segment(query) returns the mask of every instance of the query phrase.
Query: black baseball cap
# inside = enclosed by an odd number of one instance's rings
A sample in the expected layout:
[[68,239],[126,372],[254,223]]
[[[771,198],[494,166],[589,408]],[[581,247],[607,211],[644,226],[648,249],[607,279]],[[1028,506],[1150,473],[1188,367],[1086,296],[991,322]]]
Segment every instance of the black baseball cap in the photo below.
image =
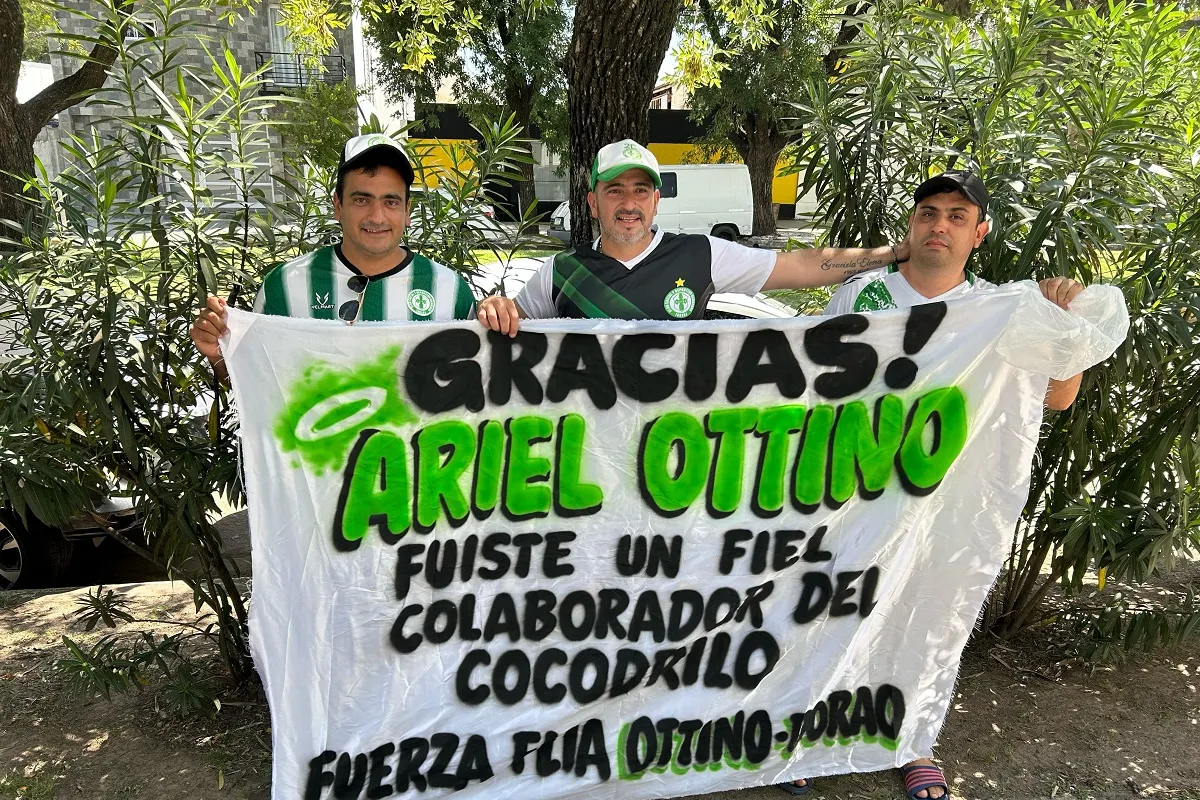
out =
[[942,193],[959,191],[964,194],[981,209],[981,218],[987,215],[990,197],[982,181],[975,175],[966,171],[949,171],[933,177],[920,184],[914,192],[914,203],[918,203],[931,196]]
[[402,146],[389,136],[379,133],[373,133],[353,137],[346,142],[339,163],[337,173],[339,188],[346,173],[367,166],[385,165],[396,169],[401,175],[408,187],[412,186],[416,175]]

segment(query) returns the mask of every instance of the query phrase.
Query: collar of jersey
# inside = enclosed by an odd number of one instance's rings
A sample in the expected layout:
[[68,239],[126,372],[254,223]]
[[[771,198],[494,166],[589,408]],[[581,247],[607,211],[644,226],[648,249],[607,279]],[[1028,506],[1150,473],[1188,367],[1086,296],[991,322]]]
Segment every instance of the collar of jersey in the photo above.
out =
[[[634,268],[649,256],[662,240],[664,231],[660,229],[654,233],[651,243],[647,247],[647,248],[630,261],[623,261],[613,258],[628,269],[632,270]],[[592,244],[592,249],[600,252],[599,248],[601,237],[597,237]]]
[[352,263],[344,256],[340,242],[334,246],[335,251],[335,255],[340,263],[350,271],[357,275],[362,275],[372,282],[384,279],[400,272],[410,265],[414,257],[414,252],[410,249],[404,247],[405,256],[403,260],[396,266],[382,273],[371,275],[365,275]]
[[[964,269],[965,276],[967,284],[974,285],[977,278],[975,274],[971,271],[967,269]],[[891,274],[899,272],[898,264],[892,263],[887,267],[887,273]]]

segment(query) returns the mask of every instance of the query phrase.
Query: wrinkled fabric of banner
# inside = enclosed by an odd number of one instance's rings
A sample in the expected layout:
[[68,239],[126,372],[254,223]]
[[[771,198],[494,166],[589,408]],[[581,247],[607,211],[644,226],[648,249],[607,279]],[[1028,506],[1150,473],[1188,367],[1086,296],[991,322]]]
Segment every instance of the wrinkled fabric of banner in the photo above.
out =
[[273,714],[274,800],[449,795],[471,798],[661,798],[899,765],[931,753],[953,693],[962,649],[1006,554],[1027,491],[1048,376],[1068,377],[1112,354],[1129,325],[1118,290],[1093,286],[1063,313],[1027,283],[911,309],[829,318],[698,323],[530,321],[514,341],[470,324],[355,325],[265,317],[231,310],[224,349],[239,410],[253,546],[252,647]]

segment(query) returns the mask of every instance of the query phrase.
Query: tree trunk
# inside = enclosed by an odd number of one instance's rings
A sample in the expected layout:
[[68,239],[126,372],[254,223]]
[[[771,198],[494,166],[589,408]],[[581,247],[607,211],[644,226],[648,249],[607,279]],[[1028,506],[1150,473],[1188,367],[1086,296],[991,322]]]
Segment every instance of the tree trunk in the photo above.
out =
[[[510,76],[505,90],[507,107],[523,129],[523,137],[530,137],[531,122],[535,88],[522,77]],[[517,191],[517,206],[514,217],[519,219],[523,213],[525,208],[536,199],[533,164],[521,164],[520,169],[523,179],[514,184]],[[530,145],[522,143],[521,146],[527,153],[531,153]]]
[[660,65],[666,53],[682,0],[579,0],[576,7],[571,45],[567,58],[570,177],[570,205],[573,244],[585,244],[595,238],[586,200],[592,165],[597,151],[605,144],[629,137],[645,144],[648,140],[648,108]]
[[822,59],[826,74],[831,77],[837,72],[838,61],[843,49],[855,39],[861,30],[861,22],[856,18],[867,13],[875,5],[871,0],[852,0],[842,12],[844,18],[829,50]]
[[24,180],[20,177],[31,175],[33,167],[33,143],[28,131],[27,117],[22,106],[15,99],[23,49],[24,19],[19,0],[0,0],[0,220],[19,220],[23,218],[25,206],[21,199]]
[[[38,132],[58,113],[84,100],[102,86],[107,78],[107,70],[115,61],[117,53],[103,36],[123,36],[126,22],[119,23],[116,30],[96,34],[90,53],[82,57],[83,63],[76,71],[54,82],[23,104],[16,102],[16,91],[23,48],[24,22],[19,0],[0,0],[0,219],[21,220],[30,207],[22,198],[25,179],[33,174],[33,144]],[[125,13],[135,0],[118,0],[117,10]]]
[[773,206],[773,185],[778,159],[787,141],[772,120],[763,115],[752,113],[743,115],[740,126],[729,137],[749,170],[753,197],[753,236],[773,236],[777,230],[777,221]]
[[22,221],[31,207],[23,189],[26,177],[34,173],[34,157],[33,150],[36,131],[29,131],[21,106],[15,102],[15,97],[0,98],[0,220]]
[[773,182],[775,171],[775,159],[766,154],[756,152],[747,154],[743,157],[750,171],[753,204],[753,236],[766,236],[775,235],[777,228],[777,221],[773,206]]

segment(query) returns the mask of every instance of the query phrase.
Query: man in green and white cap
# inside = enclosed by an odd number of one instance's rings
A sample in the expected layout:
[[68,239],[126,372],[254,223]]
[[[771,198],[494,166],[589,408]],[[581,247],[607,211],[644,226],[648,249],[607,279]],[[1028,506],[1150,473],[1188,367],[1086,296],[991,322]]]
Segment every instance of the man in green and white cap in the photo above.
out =
[[[471,319],[476,311],[470,287],[458,272],[400,246],[410,217],[414,171],[400,143],[382,133],[353,136],[345,144],[337,172],[337,184],[332,198],[335,218],[340,224],[343,238],[338,244],[321,248],[268,271],[255,300],[255,311],[271,315],[336,320],[351,323],[358,321],[442,321]],[[224,299],[209,296],[206,308],[196,319],[190,333],[198,349],[208,358],[219,380],[227,379],[217,340],[224,330]]]
[[600,148],[593,165],[588,203],[592,216],[599,222],[600,236],[588,247],[573,248],[547,259],[514,300],[497,296],[485,299],[479,306],[479,321],[493,330],[515,336],[521,318],[701,319],[713,293],[735,292],[752,295],[764,289],[805,288],[835,284],[860,271],[880,267],[907,256],[907,244],[871,249],[808,249],[784,253],[747,247],[706,235],[664,233],[650,229],[658,207],[661,180],[658,162],[650,151],[628,138]]

